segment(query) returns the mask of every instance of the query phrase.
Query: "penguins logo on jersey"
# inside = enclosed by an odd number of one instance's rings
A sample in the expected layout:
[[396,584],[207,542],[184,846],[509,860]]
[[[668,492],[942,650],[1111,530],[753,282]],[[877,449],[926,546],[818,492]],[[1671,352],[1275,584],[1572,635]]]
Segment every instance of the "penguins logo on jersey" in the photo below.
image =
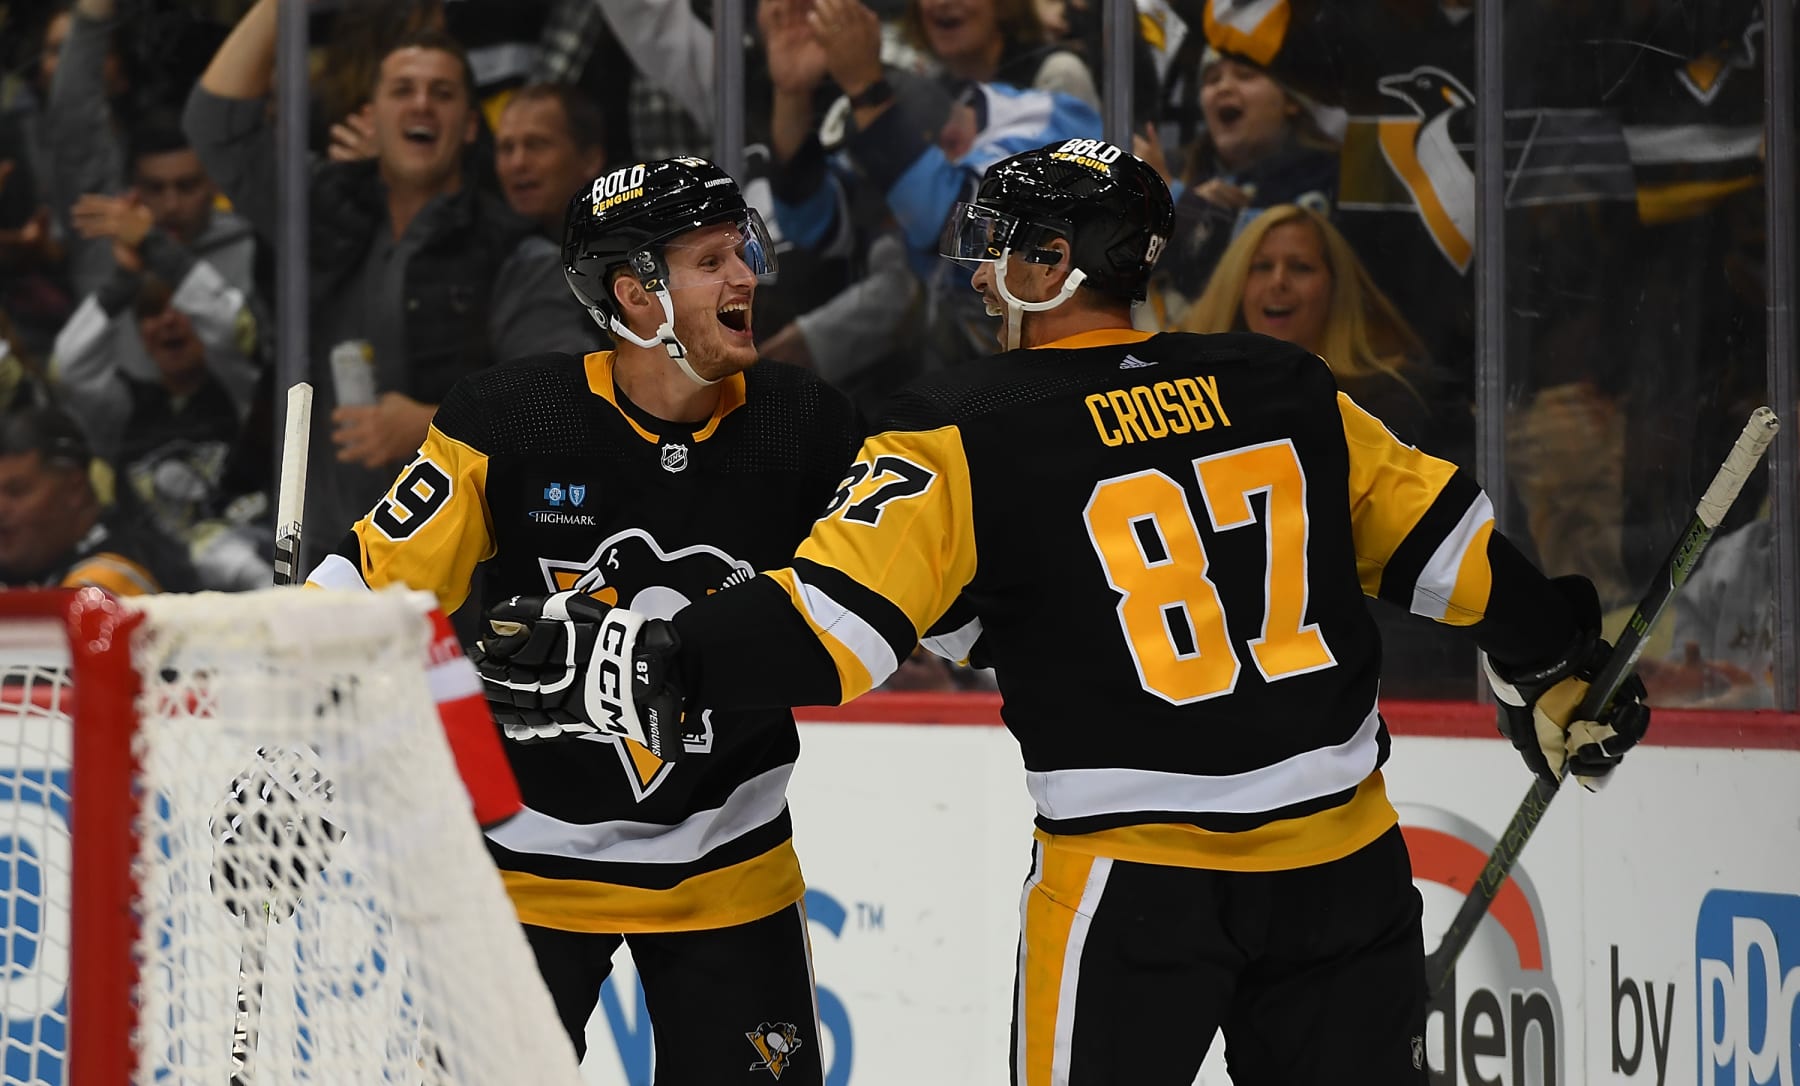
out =
[[[580,591],[612,606],[625,607],[651,618],[669,618],[690,602],[754,577],[754,568],[723,551],[703,544],[667,550],[647,530],[631,528],[606,537],[589,556],[579,560],[539,558],[540,567],[549,591]],[[652,793],[671,768],[636,742],[599,732],[581,738],[615,745],[639,801]],[[698,731],[683,735],[684,748],[691,753],[709,753],[712,747],[711,713],[702,713]]]
[[768,1070],[777,1081],[787,1068],[795,1053],[804,1043],[797,1037],[798,1029],[794,1024],[762,1022],[755,1030],[746,1032],[746,1036],[761,1059],[750,1066],[750,1070]]

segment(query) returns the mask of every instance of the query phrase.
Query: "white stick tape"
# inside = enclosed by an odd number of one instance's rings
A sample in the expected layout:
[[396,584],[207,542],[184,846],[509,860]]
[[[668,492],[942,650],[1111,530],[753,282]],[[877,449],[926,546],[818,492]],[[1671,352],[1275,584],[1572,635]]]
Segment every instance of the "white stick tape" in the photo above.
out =
[[1752,471],[1765,453],[1779,429],[1779,419],[1769,407],[1763,405],[1754,411],[1726,459],[1697,505],[1697,513],[1707,528],[1716,528],[1735,499]]

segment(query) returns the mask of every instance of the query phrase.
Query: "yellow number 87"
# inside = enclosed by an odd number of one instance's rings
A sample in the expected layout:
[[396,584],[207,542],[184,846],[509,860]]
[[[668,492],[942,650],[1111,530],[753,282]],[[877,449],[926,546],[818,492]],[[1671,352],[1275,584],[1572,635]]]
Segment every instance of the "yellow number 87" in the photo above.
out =
[[[1084,511],[1088,532],[1111,587],[1121,595],[1116,611],[1143,688],[1176,705],[1227,694],[1235,688],[1241,668],[1196,522],[1181,485],[1163,473],[1152,469],[1099,482]],[[1249,495],[1266,493],[1264,532],[1268,549],[1265,579],[1265,606],[1259,635],[1247,642],[1252,659],[1264,679],[1273,681],[1334,666],[1336,662],[1315,624],[1304,623],[1307,594],[1307,515],[1304,471],[1290,440],[1283,439],[1198,459],[1193,463],[1212,528],[1223,532],[1257,523]]]

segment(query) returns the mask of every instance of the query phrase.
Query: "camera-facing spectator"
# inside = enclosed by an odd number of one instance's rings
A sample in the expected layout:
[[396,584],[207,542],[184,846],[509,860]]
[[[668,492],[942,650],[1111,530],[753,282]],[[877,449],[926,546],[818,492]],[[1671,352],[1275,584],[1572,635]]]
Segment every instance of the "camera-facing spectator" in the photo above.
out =
[[1224,253],[1205,293],[1185,314],[1182,330],[1205,333],[1245,330],[1292,342],[1324,358],[1342,389],[1410,444],[1424,444],[1430,432],[1430,369],[1414,332],[1372,279],[1345,239],[1324,217],[1309,209],[1288,205],[1268,209],[1251,222]]
[[514,212],[535,222],[544,235],[560,242],[565,211],[573,194],[605,170],[603,119],[598,107],[580,90],[568,84],[529,84],[513,94],[501,113],[496,127],[496,173],[505,199]]
[[1158,277],[1174,290],[1161,299],[1174,316],[1204,289],[1225,248],[1244,226],[1267,208],[1292,203],[1328,214],[1336,196],[1338,161],[1333,139],[1320,124],[1321,115],[1331,124],[1338,113],[1322,109],[1304,95],[1283,85],[1267,70],[1243,58],[1207,49],[1201,64],[1199,102],[1206,130],[1191,146],[1179,177],[1169,177],[1159,145],[1142,137],[1135,140],[1135,149],[1166,175],[1177,198],[1175,231],[1161,262]]
[[[556,247],[501,201],[472,182],[478,164],[464,153],[478,129],[471,70],[459,43],[432,30],[402,38],[381,60],[370,111],[377,155],[371,160],[322,164],[311,181],[311,380],[322,393],[315,409],[307,519],[328,527],[310,540],[329,540],[329,525],[348,525],[369,508],[391,482],[393,468],[416,450],[442,395],[465,373],[511,358],[554,349],[583,354],[599,341],[595,329],[564,286]],[[267,109],[277,30],[276,0],[259,0],[222,45],[189,101],[186,128],[209,171],[238,208],[267,233],[274,234],[275,156]],[[334,387],[331,355],[342,346],[361,354],[373,368],[341,397]]]
[[[230,289],[237,293],[232,306],[248,321],[256,300],[257,243],[251,225],[238,214],[217,210],[218,189],[182,129],[177,113],[160,110],[146,115],[133,129],[130,146],[132,188],[122,195],[84,194],[76,200],[69,214],[76,234],[86,240],[108,242],[114,266],[109,276],[116,293],[119,274],[131,277],[144,270],[155,272],[181,295]],[[105,283],[96,286],[95,294],[108,289]]]
[[[446,32],[445,14],[440,0],[358,0],[340,5],[332,12],[329,22],[317,37],[323,62],[313,83],[315,124],[326,127],[331,145],[339,142],[336,126],[349,124],[366,131],[371,90],[378,80],[381,60],[397,41],[424,31]],[[353,157],[374,157],[372,141],[363,150]]]
[[53,408],[37,407],[0,415],[0,584],[9,587],[98,587],[118,596],[193,590],[194,574],[180,546],[160,534],[151,524],[104,506],[91,473],[95,462],[79,424]]
[[147,511],[164,533],[187,544],[220,500],[227,458],[239,436],[258,370],[246,353],[250,338],[231,312],[230,291],[205,297],[183,297],[155,274],[135,278],[136,292],[121,307],[105,293],[88,299],[59,339],[51,370],[52,385],[72,416],[81,423],[97,453],[112,465],[137,508]]

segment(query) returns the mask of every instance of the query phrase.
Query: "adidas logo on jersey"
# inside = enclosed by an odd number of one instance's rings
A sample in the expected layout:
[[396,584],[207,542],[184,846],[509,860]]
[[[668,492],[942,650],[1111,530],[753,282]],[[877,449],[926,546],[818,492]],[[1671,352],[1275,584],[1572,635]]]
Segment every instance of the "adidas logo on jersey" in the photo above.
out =
[[1156,362],[1143,360],[1133,355],[1127,354],[1118,367],[1122,370],[1140,368],[1144,368],[1156,365]]

